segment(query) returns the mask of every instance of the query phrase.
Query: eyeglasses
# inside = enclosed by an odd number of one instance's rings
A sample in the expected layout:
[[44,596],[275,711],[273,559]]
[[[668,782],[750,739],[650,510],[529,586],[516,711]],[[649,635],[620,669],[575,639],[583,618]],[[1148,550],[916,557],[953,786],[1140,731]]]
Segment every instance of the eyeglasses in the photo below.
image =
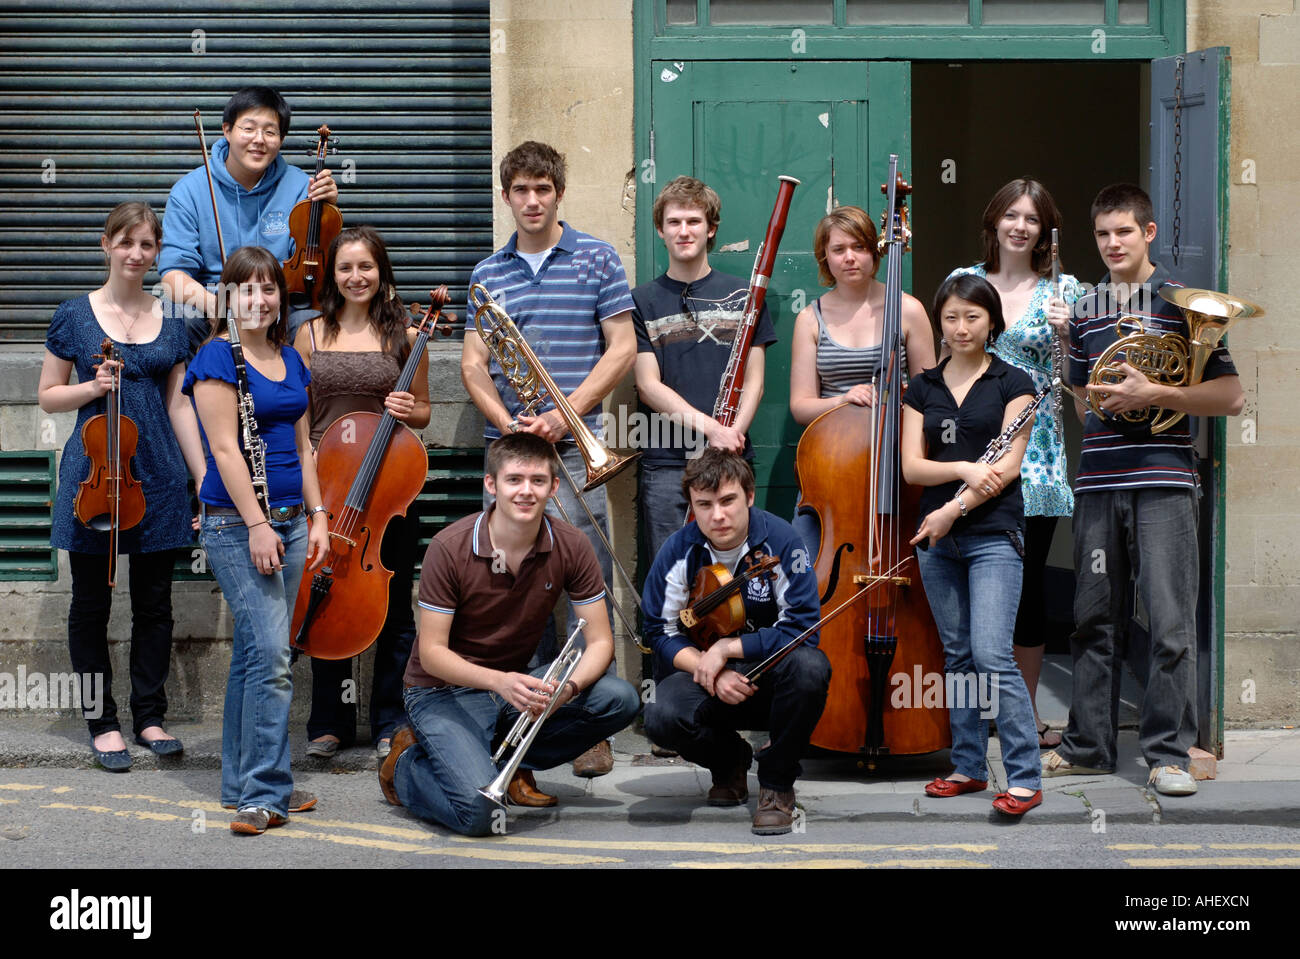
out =
[[690,285],[688,282],[683,288],[681,292],[681,306],[682,312],[692,324],[696,323],[696,316],[690,305]]
[[240,134],[242,138],[250,140],[255,139],[259,131],[265,140],[270,141],[277,141],[281,139],[281,134],[278,127],[260,127],[250,124],[243,124],[233,128]]

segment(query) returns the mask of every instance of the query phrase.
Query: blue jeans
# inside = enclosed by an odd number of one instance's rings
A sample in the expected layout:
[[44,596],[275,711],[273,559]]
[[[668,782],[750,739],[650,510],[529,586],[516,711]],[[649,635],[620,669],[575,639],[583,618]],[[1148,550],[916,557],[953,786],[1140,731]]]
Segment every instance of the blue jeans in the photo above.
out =
[[[468,687],[407,687],[404,694],[406,707],[417,741],[399,756],[394,772],[394,785],[401,803],[422,819],[432,820],[463,835],[479,836],[490,833],[495,805],[476,791],[492,782],[499,772],[490,755],[520,714],[495,693]],[[591,747],[631,723],[641,704],[634,686],[616,677],[605,675],[575,699],[556,710],[537,733],[521,769],[547,769],[575,759]],[[550,665],[534,668],[532,675],[541,677]]]
[[640,467],[639,488],[639,504],[642,535],[645,539],[647,561],[652,564],[666,540],[684,525],[689,504],[680,487],[685,466],[651,465],[642,463]]
[[1077,580],[1074,608],[1076,629],[1072,636],[1073,688],[1069,722],[1057,752],[1070,763],[1105,770],[1117,768],[1116,735],[1121,670],[1119,641],[1124,634],[1131,577],[1136,576],[1138,590],[1149,617],[1150,661],[1139,717],[1139,748],[1150,766],[1188,767],[1188,751],[1196,742],[1196,619],[1199,579],[1197,540],[1198,507],[1193,490],[1152,488],[1112,492],[1088,492],[1077,495],[1073,521],[1074,551]]
[[953,742],[951,756],[956,772],[977,780],[987,780],[988,718],[996,718],[1008,786],[1038,790],[1041,785],[1041,762],[1034,716],[1027,689],[1013,657],[1012,642],[1022,580],[1022,560],[1005,532],[1000,533],[948,536],[926,549],[916,551],[923,584],[945,649],[946,688]]
[[237,515],[206,516],[201,527],[201,544],[233,616],[233,650],[223,713],[221,799],[223,805],[256,806],[286,816],[293,786],[289,754],[288,727],[292,691],[289,640],[290,622],[306,558],[309,525],[303,516],[270,524],[284,541],[283,569],[266,576],[257,571],[250,560],[248,529]]

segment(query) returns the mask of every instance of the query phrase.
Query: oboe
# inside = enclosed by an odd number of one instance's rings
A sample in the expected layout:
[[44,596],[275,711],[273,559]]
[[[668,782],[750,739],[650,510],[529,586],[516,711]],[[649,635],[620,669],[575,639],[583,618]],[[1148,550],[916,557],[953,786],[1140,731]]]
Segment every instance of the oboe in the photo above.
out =
[[[1034,398],[988,446],[977,462],[988,464],[996,463],[1008,452],[1015,437],[1032,419],[1041,403],[1052,388],[1050,384],[1038,392]],[[969,488],[964,481],[953,495],[955,499]]]
[[[1052,393],[1052,408],[1054,432],[1057,439],[1061,439],[1063,419],[1062,390],[1065,363],[1064,348],[1058,331],[1049,323],[1048,328],[1050,338],[1050,382]],[[1051,254],[1052,292],[1055,297],[1063,300],[1060,278],[1059,230],[1053,227],[1051,235]]]
[[[266,445],[259,432],[253,399],[248,381],[244,356],[239,338],[237,321],[230,306],[228,291],[221,287],[218,294],[218,310],[222,305],[221,300],[225,299],[225,311],[232,356],[236,370],[237,408],[241,426],[241,451],[248,468],[253,489],[262,513],[270,522],[271,514],[265,457]],[[196,109],[194,113],[195,124],[201,146],[212,205],[220,255],[224,267],[226,257],[218,210],[200,111]]]

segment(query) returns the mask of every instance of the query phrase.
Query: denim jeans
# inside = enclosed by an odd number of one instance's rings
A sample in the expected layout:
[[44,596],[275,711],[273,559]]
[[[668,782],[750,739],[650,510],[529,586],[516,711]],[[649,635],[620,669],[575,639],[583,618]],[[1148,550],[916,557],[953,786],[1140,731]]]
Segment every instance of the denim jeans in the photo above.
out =
[[1068,725],[1057,752],[1070,763],[1105,770],[1117,768],[1116,737],[1121,671],[1120,640],[1124,635],[1131,576],[1136,576],[1138,591],[1149,618],[1150,664],[1139,716],[1139,748],[1151,768],[1167,765],[1188,769],[1188,751],[1196,742],[1196,620],[1199,578],[1197,542],[1198,505],[1191,489],[1153,488],[1111,492],[1088,492],[1077,495],[1073,524],[1077,584],[1074,607],[1076,629],[1071,639],[1073,694]]
[[[163,724],[167,706],[165,684],[169,671],[173,624],[171,598],[172,576],[175,550],[131,554],[129,570],[132,618],[130,657],[130,702],[133,732],[138,735],[145,727]],[[108,556],[70,551],[69,560],[72,577],[72,599],[68,616],[69,651],[73,669],[80,676],[84,714],[92,737],[120,729],[116,702],[112,694],[112,671],[107,634],[113,595],[107,584]]]
[[[758,691],[743,702],[731,706],[708,694],[689,673],[678,670],[656,684],[654,699],[646,705],[645,732],[654,744],[673,749],[687,760],[723,775],[744,757],[745,746],[736,730],[770,730],[772,743],[758,755],[758,779],[761,786],[779,791],[790,790],[801,773],[800,760],[824,709],[831,672],[829,660],[818,648],[804,646],[795,649],[758,681]],[[730,664],[743,673],[758,663],[743,661]]]
[[956,772],[978,780],[987,780],[988,719],[995,717],[1008,786],[1038,790],[1041,785],[1041,761],[1030,696],[1012,654],[1013,634],[1022,580],[1022,560],[1005,532],[949,536],[916,553],[923,583],[944,648],[949,712],[953,743],[951,756]]
[[286,816],[293,784],[290,763],[288,727],[292,688],[290,669],[289,629],[308,544],[308,523],[303,515],[270,524],[284,541],[283,569],[266,576],[257,571],[250,560],[248,530],[239,515],[206,516],[201,527],[201,544],[233,616],[233,649],[223,714],[221,797],[222,805],[255,806]]
[[[422,819],[431,820],[464,835],[478,836],[490,833],[495,805],[476,791],[494,780],[499,772],[490,755],[518,716],[519,712],[494,693],[468,687],[406,687],[405,704],[417,741],[399,756],[394,772],[395,789],[402,804]],[[557,709],[540,729],[520,768],[546,769],[568,762],[630,723],[641,705],[635,688],[625,681],[606,674],[572,701]],[[543,676],[548,666],[533,669],[533,676]]]
[[685,466],[649,465],[643,463],[640,467],[639,486],[639,504],[642,535],[645,539],[647,563],[652,564],[666,540],[684,525],[690,505],[680,489]]

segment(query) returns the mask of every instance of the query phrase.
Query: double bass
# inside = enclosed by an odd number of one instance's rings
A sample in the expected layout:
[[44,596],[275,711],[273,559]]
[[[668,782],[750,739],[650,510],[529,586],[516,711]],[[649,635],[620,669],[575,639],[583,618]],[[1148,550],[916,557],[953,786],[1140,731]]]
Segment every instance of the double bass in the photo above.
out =
[[111,364],[112,385],[106,396],[106,413],[94,415],[83,424],[81,432],[82,445],[89,462],[87,478],[79,486],[74,502],[74,513],[83,524],[92,530],[109,533],[108,556],[108,586],[115,585],[119,533],[138,524],[145,514],[146,504],[141,485],[131,472],[130,460],[136,453],[138,434],[136,423],[121,412],[120,399],[121,375],[121,356],[115,349],[113,341],[106,337],[96,358]]
[[[292,649],[319,659],[348,659],[363,652],[377,637],[387,616],[390,578],[395,574],[383,566],[378,555],[389,520],[406,512],[423,487],[427,475],[428,455],[421,439],[386,410],[382,415],[365,411],[352,412],[334,421],[322,436],[316,452],[322,499],[329,519],[329,550],[323,564],[313,575],[303,572],[290,631]],[[449,296],[446,285],[431,293],[431,303],[417,324],[417,336],[394,390],[408,392],[432,333],[450,335],[450,321],[438,323]]]
[[[881,356],[875,404],[866,408],[847,403],[824,413],[809,425],[797,446],[796,467],[800,481],[799,506],[811,508],[820,520],[821,534],[815,566],[822,607],[839,613],[822,626],[818,645],[832,663],[832,675],[825,709],[810,741],[816,748],[857,755],[871,769],[880,756],[931,753],[952,744],[947,709],[923,704],[922,683],[944,672],[943,650],[909,541],[915,532],[921,489],[903,483],[900,454],[902,370],[902,257],[910,237],[905,201],[912,188],[897,174],[898,155],[891,155],[878,254],[887,258]],[[900,685],[909,695],[896,697]]]

